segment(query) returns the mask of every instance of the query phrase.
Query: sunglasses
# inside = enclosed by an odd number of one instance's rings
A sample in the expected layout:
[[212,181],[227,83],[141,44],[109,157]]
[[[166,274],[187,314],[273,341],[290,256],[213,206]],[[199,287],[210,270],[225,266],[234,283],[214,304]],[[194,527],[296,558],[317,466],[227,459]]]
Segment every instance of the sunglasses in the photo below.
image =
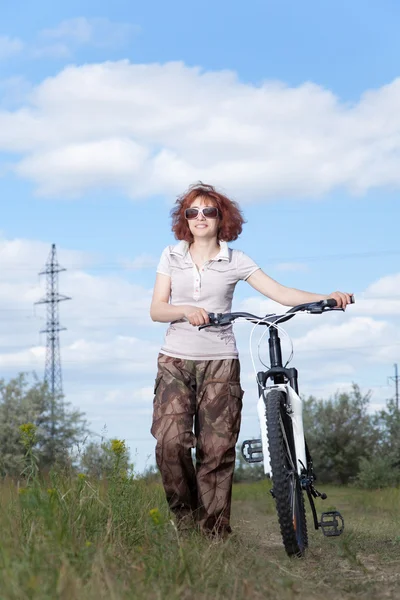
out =
[[219,214],[218,207],[208,206],[201,208],[187,208],[185,211],[185,218],[188,220],[192,220],[197,218],[200,212],[205,218],[214,219],[218,218]]

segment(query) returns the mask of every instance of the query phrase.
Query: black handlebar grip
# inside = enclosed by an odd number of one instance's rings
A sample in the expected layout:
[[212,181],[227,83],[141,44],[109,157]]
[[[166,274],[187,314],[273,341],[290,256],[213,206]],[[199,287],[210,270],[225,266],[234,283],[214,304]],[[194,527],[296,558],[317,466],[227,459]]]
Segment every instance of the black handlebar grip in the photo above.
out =
[[323,302],[326,307],[333,308],[337,306],[337,302],[334,298],[330,298],[323,301]]
[[[334,308],[337,306],[337,303],[335,299],[333,298],[329,298],[323,301],[325,307]],[[350,303],[354,305],[355,301],[354,295],[351,295],[350,298]]]

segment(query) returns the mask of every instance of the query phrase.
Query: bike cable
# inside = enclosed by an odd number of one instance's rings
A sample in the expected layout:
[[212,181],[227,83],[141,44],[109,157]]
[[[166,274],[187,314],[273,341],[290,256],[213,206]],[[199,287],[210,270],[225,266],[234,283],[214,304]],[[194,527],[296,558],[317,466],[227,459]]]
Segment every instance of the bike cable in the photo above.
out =
[[[271,326],[275,327],[278,331],[280,333],[287,337],[290,343],[291,347],[291,353],[288,362],[285,364],[288,364],[292,358],[294,353],[293,344],[291,339],[288,333],[283,328],[279,326],[278,321],[274,323],[271,323],[267,326],[260,339],[257,346],[257,350],[258,358],[263,366],[270,368],[269,366],[265,364],[261,358],[260,353],[260,346],[262,341],[264,337],[268,332]],[[257,326],[264,322],[268,321],[268,317],[264,317],[255,323],[251,331],[249,341],[249,348],[250,356],[253,368],[255,375],[256,381],[260,386],[261,384],[258,379],[258,375],[253,354],[252,345],[253,336]],[[287,315],[279,315],[280,319]]]

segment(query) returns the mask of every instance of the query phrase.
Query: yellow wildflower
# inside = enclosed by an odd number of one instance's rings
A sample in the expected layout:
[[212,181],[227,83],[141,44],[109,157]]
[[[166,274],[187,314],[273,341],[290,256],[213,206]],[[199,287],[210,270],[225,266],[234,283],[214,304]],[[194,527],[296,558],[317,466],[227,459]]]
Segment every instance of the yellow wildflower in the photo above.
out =
[[28,581],[28,589],[32,590],[36,590],[36,589],[38,586],[38,579],[35,575],[31,575]]
[[21,432],[27,435],[31,435],[35,433],[36,431],[36,426],[32,423],[24,423],[26,424],[22,424],[19,428]]
[[29,448],[33,446],[36,440],[36,426],[32,423],[26,423],[19,426],[20,434],[21,434],[22,442],[24,446]]
[[84,481],[86,479],[86,475],[83,473],[78,473],[78,479]]
[[124,440],[112,439],[111,442],[111,449],[114,454],[118,457],[119,457],[126,453],[126,445]]
[[162,516],[158,508],[154,508],[149,511],[149,515],[154,525],[158,526],[159,525],[162,523]]

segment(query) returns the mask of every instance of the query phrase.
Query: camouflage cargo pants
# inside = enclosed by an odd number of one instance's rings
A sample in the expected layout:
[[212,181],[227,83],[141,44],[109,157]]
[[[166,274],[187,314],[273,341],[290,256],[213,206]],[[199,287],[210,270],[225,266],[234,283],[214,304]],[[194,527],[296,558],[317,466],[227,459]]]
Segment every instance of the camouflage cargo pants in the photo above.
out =
[[[229,531],[232,481],[235,464],[235,449],[240,427],[243,392],[240,383],[240,364],[238,359],[196,361],[170,357],[159,353],[155,390],[153,420],[151,431],[156,440],[156,459],[161,475],[168,503],[180,524],[192,516],[203,531],[219,534]],[[196,447],[196,466],[193,465],[191,450]]]

